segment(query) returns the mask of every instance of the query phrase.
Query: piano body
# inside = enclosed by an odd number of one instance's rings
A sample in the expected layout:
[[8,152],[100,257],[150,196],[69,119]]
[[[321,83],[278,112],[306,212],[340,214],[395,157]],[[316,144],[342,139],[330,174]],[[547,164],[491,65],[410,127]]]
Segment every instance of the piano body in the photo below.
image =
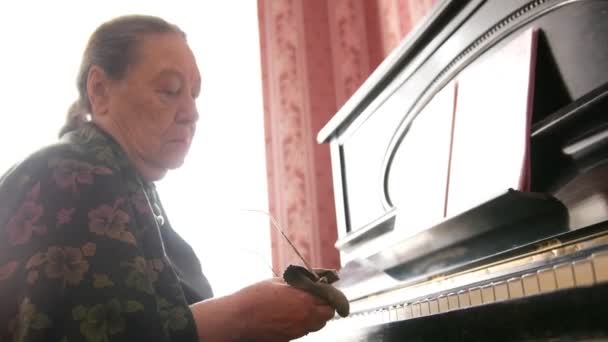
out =
[[318,341],[397,341],[608,340],[608,1],[593,0],[439,0],[429,15],[386,59],[318,134],[318,142],[330,144],[339,235],[336,245],[343,259],[338,286],[350,299],[351,315],[330,321],[324,329],[303,339]]

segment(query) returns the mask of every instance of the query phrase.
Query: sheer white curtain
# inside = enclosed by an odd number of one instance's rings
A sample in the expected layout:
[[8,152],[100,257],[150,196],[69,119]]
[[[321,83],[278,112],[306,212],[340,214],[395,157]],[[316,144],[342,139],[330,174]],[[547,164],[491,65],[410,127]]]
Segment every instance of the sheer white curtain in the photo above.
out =
[[157,15],[177,24],[186,32],[202,73],[203,89],[198,105],[201,116],[198,133],[185,166],[171,173],[157,185],[173,226],[193,247],[201,259],[205,271],[217,295],[228,293],[250,283],[270,276],[270,245],[267,218],[259,214],[243,211],[243,209],[267,210],[267,198],[259,44],[256,1],[125,1],[41,1],[0,2],[0,113],[0,169],[2,173],[15,162],[37,148],[54,140],[68,106],[78,96],[74,84],[81,55],[89,35],[102,22],[116,16],[135,13]]

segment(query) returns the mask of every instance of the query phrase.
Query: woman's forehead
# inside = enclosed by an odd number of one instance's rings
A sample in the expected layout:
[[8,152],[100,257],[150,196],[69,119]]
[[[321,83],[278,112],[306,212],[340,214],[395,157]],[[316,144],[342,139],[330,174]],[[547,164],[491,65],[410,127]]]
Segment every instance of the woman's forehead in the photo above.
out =
[[143,73],[150,77],[157,77],[166,74],[179,73],[182,77],[191,79],[193,81],[201,79],[195,57],[184,38],[177,34],[157,34],[145,36],[140,42],[137,53],[137,61],[133,66],[134,71],[137,70],[136,74]]

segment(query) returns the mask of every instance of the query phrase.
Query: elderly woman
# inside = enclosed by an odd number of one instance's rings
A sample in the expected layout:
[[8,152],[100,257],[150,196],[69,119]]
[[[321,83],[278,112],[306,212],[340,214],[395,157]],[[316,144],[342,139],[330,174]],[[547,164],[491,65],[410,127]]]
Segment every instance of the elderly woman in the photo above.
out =
[[35,152],[4,175],[0,183],[0,341],[286,341],[319,329],[333,316],[333,309],[315,297],[273,279],[254,284],[229,296],[214,298],[193,250],[170,226],[153,183],[182,164],[194,135],[198,115],[195,101],[201,89],[201,80],[194,57],[180,29],[158,18],[143,16],[126,16],[104,23],[93,34],[85,51],[77,82],[80,98],[71,108],[59,142]]

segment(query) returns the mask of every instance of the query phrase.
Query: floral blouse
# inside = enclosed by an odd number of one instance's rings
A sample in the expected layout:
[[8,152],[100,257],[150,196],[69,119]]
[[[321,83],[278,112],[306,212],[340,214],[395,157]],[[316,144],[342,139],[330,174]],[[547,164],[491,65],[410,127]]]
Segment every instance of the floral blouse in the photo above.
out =
[[196,327],[188,305],[212,296],[212,291],[201,270],[201,266],[192,249],[171,227],[153,185],[141,181],[116,141],[91,124],[67,134],[57,143],[35,153],[6,173],[0,180],[0,341],[62,341],[197,341]]

